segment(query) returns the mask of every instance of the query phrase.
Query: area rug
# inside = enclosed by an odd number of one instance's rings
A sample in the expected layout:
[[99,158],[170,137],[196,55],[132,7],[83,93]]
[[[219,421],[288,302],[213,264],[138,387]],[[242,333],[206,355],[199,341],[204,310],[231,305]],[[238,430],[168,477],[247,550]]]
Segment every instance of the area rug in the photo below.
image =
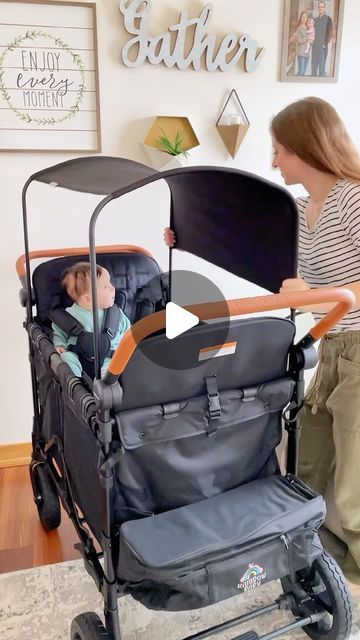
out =
[[[70,628],[72,619],[81,612],[96,611],[102,618],[102,599],[97,591],[94,583],[85,570],[82,560],[68,562],[0,575],[0,640],[70,640]],[[123,597],[119,602],[122,640],[178,640],[255,608],[273,602],[281,590],[279,582],[272,582],[256,590],[204,609],[177,613],[151,612],[129,597]],[[221,640],[228,640],[247,630],[254,629],[260,636],[277,627],[282,626],[294,620],[289,612],[277,611],[244,625],[215,636]],[[354,602],[355,620],[351,640],[360,640],[360,602]],[[281,636],[286,640],[303,640],[308,637],[303,631],[299,630],[287,636]]]

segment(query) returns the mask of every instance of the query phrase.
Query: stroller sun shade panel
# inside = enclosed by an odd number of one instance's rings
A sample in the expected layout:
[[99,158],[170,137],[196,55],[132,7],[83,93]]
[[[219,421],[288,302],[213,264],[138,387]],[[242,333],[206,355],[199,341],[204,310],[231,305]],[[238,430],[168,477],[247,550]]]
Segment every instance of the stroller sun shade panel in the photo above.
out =
[[171,194],[171,224],[177,235],[177,248],[194,254],[238,276],[246,279],[270,291],[277,291],[283,279],[297,276],[297,213],[294,200],[286,190],[257,176],[239,170],[217,167],[189,167],[163,172],[159,172],[142,164],[121,158],[100,156],[95,158],[80,158],[59,164],[33,175],[25,188],[34,180],[69,189],[107,196],[97,208],[98,213],[109,201],[159,179],[167,181]]
[[[297,216],[293,199],[285,191],[268,182],[250,174],[238,172],[213,170],[171,176],[167,180],[171,191],[173,204],[173,215],[172,226],[176,234],[176,248],[187,251],[255,284],[274,292],[278,291],[284,278],[296,277],[297,266]],[[274,244],[277,248],[274,252]]]

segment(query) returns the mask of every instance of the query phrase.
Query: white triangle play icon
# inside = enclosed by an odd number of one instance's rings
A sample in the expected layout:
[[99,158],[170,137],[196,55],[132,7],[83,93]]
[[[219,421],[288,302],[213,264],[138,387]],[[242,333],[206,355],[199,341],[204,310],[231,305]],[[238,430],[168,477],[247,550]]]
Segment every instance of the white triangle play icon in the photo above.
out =
[[172,302],[166,304],[166,336],[168,339],[172,339],[180,335],[195,326],[199,323],[199,318],[195,315]]

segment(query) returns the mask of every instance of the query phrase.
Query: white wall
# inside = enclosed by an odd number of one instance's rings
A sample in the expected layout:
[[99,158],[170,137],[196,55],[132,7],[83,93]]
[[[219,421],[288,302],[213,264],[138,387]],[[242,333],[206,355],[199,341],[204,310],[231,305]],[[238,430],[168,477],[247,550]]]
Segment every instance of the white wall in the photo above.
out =
[[[184,71],[146,64],[140,68],[128,69],[121,63],[121,49],[127,38],[116,0],[97,0],[102,136],[104,154],[122,156],[147,163],[139,143],[149,127],[149,118],[155,115],[185,115],[189,117],[201,143],[191,154],[191,164],[228,165],[256,173],[280,183],[282,179],[270,169],[271,149],[268,128],[270,117],[288,103],[303,96],[316,95],[329,100],[338,110],[347,124],[356,144],[360,147],[360,122],[357,98],[357,78],[353,71],[360,54],[358,27],[360,23],[360,0],[346,0],[339,78],[336,84],[302,83],[282,83],[278,81],[281,43],[283,0],[213,0],[215,12],[209,29],[223,35],[233,30],[250,33],[267,52],[255,73],[247,74],[239,66],[230,72]],[[36,171],[74,156],[61,153],[4,153],[0,154],[1,163],[0,184],[2,197],[0,239],[2,310],[0,321],[1,349],[1,413],[0,444],[30,440],[32,414],[26,334],[22,327],[24,314],[18,303],[17,294],[19,287],[14,267],[16,258],[23,252],[21,206],[21,189],[27,178]],[[95,201],[94,197],[52,190],[40,185],[32,185],[30,192],[30,240],[32,248],[87,245],[87,219]],[[128,196],[115,206],[99,228],[99,240],[106,243],[129,241],[147,246],[166,269],[166,251],[162,243],[162,229],[167,219],[167,194],[163,187],[153,185],[141,194]],[[237,90],[252,124],[234,162],[228,154],[214,126],[225,97],[233,87]],[[187,8],[191,16],[198,16],[204,3],[186,0],[153,0],[152,34],[163,33],[170,24],[176,24],[181,9]],[[185,258],[181,255],[178,264],[182,264]],[[248,291],[245,286],[236,293]],[[283,240],[274,238],[274,244]]]

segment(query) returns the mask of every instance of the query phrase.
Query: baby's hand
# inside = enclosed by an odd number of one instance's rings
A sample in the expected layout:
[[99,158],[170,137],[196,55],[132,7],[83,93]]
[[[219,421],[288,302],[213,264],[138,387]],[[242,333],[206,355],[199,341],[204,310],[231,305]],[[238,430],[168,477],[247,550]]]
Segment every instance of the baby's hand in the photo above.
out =
[[174,247],[176,243],[176,237],[174,231],[169,227],[168,227],[164,229],[164,240],[165,244],[169,247]]
[[58,346],[60,347],[56,347],[56,351],[60,354],[65,352],[66,350],[67,349],[63,346]]

